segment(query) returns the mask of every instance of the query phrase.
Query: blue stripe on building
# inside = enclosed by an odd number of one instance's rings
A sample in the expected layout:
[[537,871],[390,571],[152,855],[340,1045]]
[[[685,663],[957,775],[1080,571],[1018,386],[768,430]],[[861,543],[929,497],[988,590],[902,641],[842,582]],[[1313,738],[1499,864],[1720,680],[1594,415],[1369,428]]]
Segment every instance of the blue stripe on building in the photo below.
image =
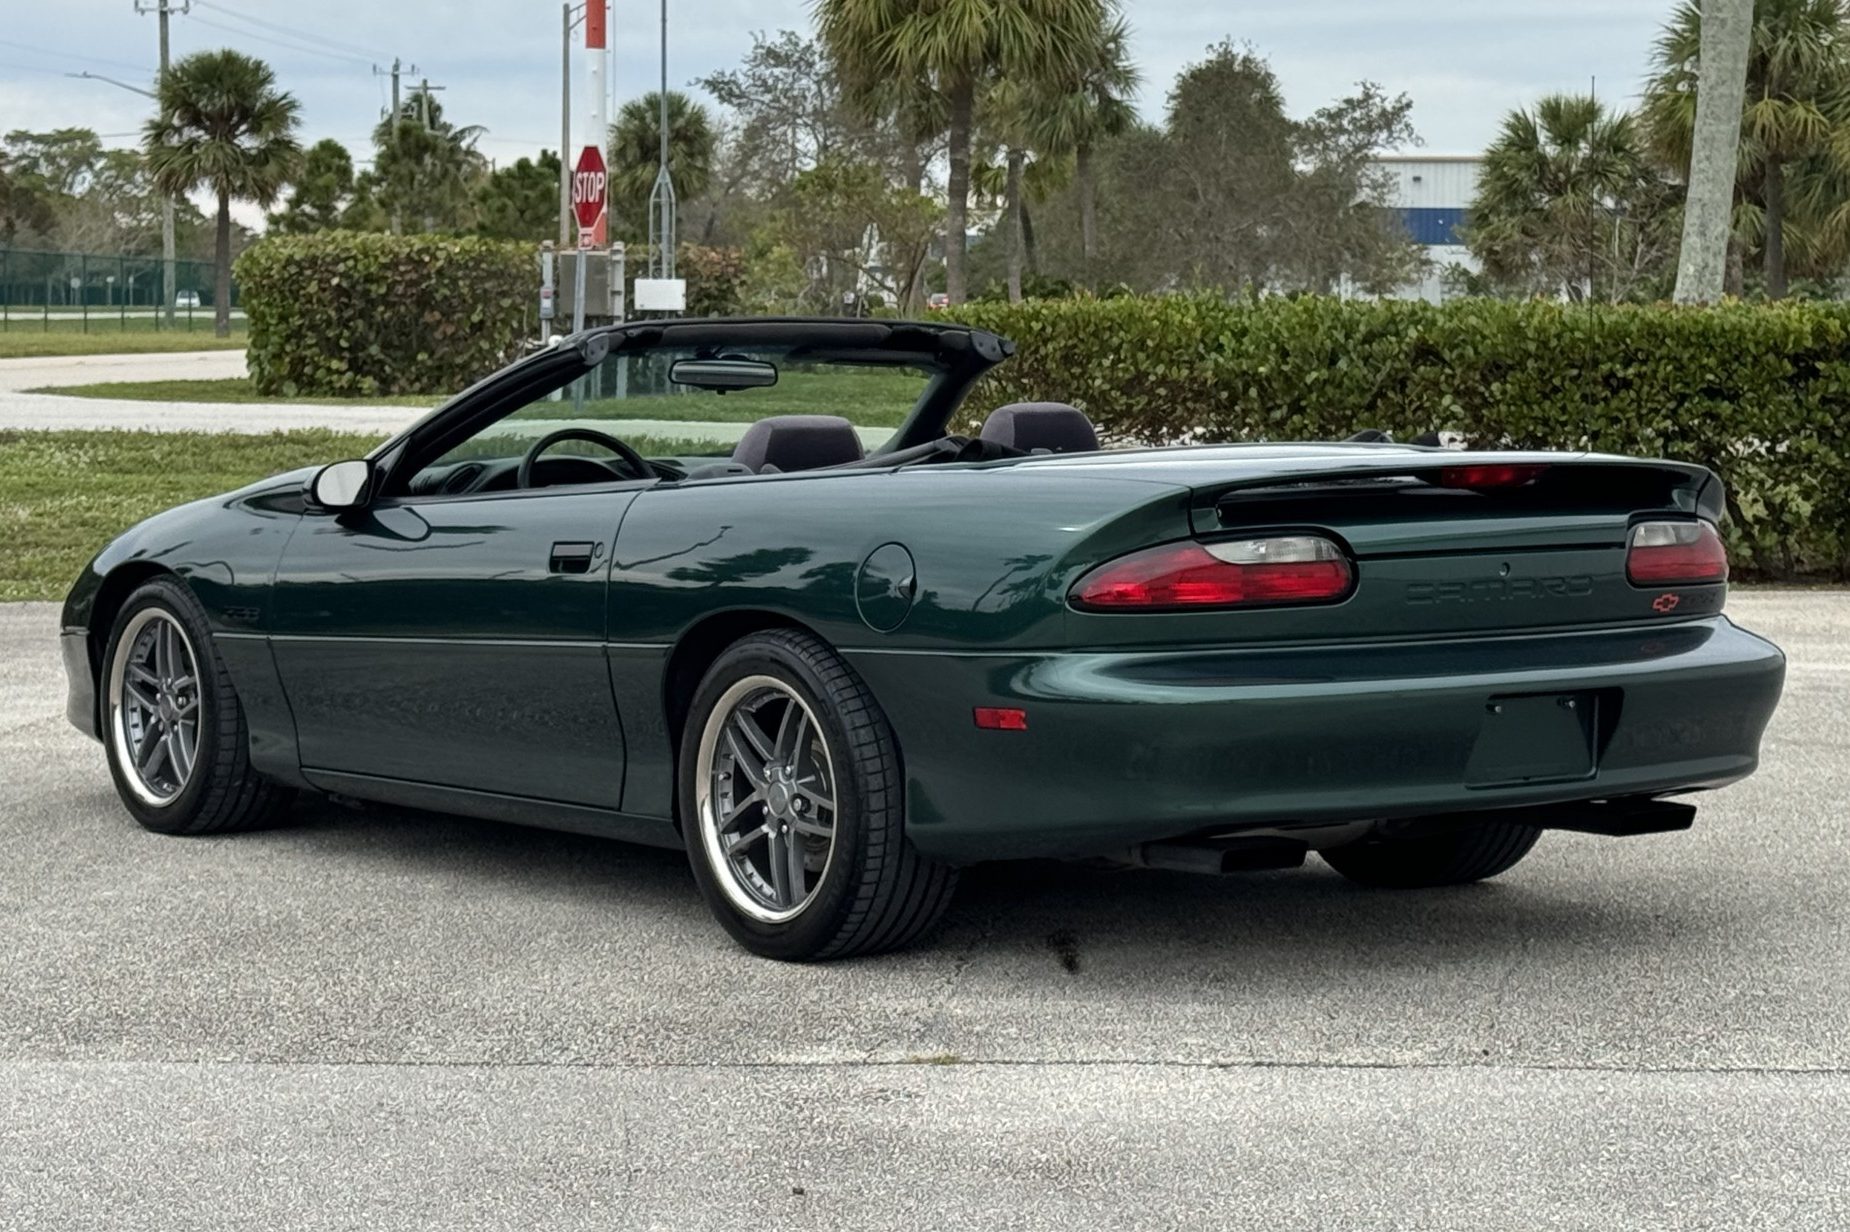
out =
[[1405,226],[1415,242],[1422,245],[1453,245],[1462,243],[1455,233],[1467,221],[1467,212],[1461,208],[1444,208],[1422,207],[1418,208],[1405,208],[1399,211]]

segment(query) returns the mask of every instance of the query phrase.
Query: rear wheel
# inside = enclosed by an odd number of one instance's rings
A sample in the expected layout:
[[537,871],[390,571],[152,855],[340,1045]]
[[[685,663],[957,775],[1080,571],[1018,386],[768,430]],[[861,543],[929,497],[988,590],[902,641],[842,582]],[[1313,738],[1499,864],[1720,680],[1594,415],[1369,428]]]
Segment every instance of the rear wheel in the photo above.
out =
[[708,904],[731,935],[754,953],[783,960],[819,960],[898,949],[917,939],[940,918],[954,890],[955,872],[920,855],[904,835],[903,776],[896,743],[884,715],[858,676],[820,640],[795,630],[775,630],[749,636],[725,651],[708,671],[696,694],[681,743],[680,804],[690,862]]
[[1413,837],[1372,838],[1323,851],[1320,856],[1339,873],[1358,884],[1382,888],[1423,888],[1469,883],[1496,876],[1517,864],[1534,846],[1542,831],[1533,826],[1493,820],[1438,834]]
[[141,826],[160,833],[197,835],[251,829],[272,822],[288,806],[294,792],[259,775],[249,764],[247,727],[240,704],[211,640],[204,611],[189,590],[175,578],[156,578],[134,592],[118,613],[105,657],[102,681],[103,735],[109,764],[120,798]]

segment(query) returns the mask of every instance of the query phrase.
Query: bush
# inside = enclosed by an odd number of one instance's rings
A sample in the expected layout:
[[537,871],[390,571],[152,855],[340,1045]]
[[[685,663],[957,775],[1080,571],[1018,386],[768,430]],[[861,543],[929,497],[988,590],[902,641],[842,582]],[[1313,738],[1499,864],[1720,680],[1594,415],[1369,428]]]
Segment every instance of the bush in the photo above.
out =
[[266,237],[240,256],[236,268],[250,329],[249,367],[254,386],[265,394],[358,396],[452,392],[488,375],[518,355],[531,330],[539,283],[534,251],[527,245],[469,237],[336,233]]
[[970,425],[998,404],[1053,398],[1080,405],[1110,439],[1152,442],[1340,439],[1362,428],[1381,428],[1402,439],[1430,430],[1457,430],[1476,446],[1591,450],[1693,461],[1715,469],[1727,483],[1731,547],[1742,576],[1846,579],[1850,568],[1850,306],[1817,304],[1684,308],[1461,301],[1446,305],[1309,298],[1239,302],[1181,297],[965,305],[948,315],[1014,339],[1018,355],[987,377],[966,406]]

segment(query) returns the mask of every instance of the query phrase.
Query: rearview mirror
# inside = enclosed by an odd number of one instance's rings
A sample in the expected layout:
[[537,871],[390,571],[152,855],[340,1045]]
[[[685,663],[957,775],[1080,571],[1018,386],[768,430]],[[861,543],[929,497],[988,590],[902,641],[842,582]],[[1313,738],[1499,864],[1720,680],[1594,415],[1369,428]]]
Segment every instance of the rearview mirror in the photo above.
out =
[[309,485],[309,493],[313,501],[322,508],[338,512],[361,508],[370,501],[373,473],[372,463],[364,460],[348,460],[326,466],[316,473]]
[[686,359],[675,362],[671,367],[669,375],[673,383],[717,392],[774,386],[778,380],[778,369],[769,362],[747,359],[718,358],[714,359]]

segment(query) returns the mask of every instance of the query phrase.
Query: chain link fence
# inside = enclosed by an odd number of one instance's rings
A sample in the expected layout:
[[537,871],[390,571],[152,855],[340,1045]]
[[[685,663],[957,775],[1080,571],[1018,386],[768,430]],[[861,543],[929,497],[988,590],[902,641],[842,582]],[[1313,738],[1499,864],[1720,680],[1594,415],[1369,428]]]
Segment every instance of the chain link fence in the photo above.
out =
[[[162,261],[158,255],[116,255],[43,251],[0,247],[0,331],[96,331],[212,330],[215,316],[215,273],[212,261],[181,260],[176,263],[176,287],[171,322],[162,302]],[[238,288],[234,278],[230,297],[234,328],[242,328]]]

